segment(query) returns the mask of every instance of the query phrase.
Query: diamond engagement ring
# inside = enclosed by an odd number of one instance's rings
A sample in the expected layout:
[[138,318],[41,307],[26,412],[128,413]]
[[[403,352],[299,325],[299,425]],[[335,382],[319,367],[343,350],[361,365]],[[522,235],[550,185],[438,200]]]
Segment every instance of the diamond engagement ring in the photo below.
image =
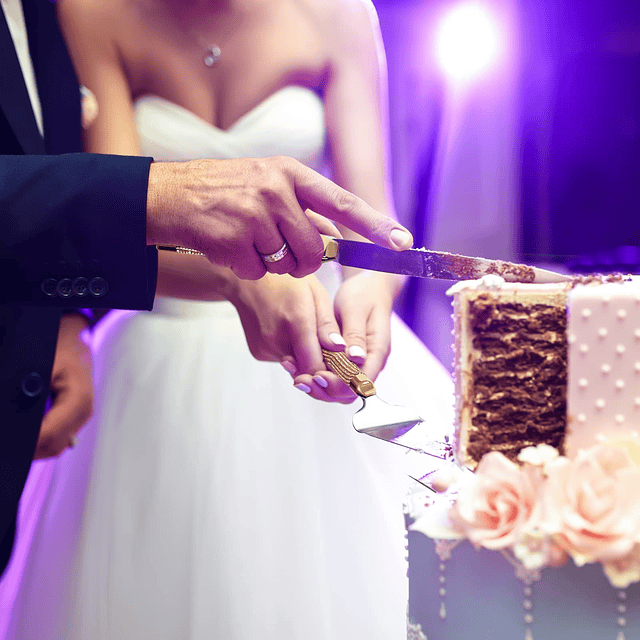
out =
[[286,241],[279,250],[274,253],[270,254],[260,254],[261,258],[266,262],[273,263],[277,262],[284,258],[289,252],[289,248]]

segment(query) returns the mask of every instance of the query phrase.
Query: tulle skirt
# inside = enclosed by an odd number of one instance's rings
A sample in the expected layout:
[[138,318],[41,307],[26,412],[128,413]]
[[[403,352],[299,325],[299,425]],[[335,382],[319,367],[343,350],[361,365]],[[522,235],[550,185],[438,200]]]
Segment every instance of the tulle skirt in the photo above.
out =
[[[96,414],[80,435],[79,445],[56,460],[34,464],[23,503],[22,533],[14,560],[1,588],[7,640],[104,640],[139,639],[168,640],[401,640],[406,633],[407,582],[402,504],[407,485],[403,449],[354,431],[350,421],[361,400],[345,406],[318,402],[292,387],[291,377],[277,364],[258,362],[250,355],[236,311],[228,302],[202,303],[158,298],[153,312],[113,312],[92,338],[97,396]],[[392,317],[392,354],[375,387],[383,401],[415,407],[426,420],[423,429],[441,431],[452,423],[452,382],[447,372],[397,316]]]

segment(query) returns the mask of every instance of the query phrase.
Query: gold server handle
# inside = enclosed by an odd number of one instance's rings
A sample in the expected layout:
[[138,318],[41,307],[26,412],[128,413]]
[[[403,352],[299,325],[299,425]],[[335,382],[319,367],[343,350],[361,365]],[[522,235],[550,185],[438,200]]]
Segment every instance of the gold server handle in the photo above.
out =
[[357,365],[348,359],[344,353],[340,352],[333,352],[323,348],[322,352],[325,361],[333,372],[352,388],[355,393],[363,398],[375,395],[376,391],[373,383],[360,369]]

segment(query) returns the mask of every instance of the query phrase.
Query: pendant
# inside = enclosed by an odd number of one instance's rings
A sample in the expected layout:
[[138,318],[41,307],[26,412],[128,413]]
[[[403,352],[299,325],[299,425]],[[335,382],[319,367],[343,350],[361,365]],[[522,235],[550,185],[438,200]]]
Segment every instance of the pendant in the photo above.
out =
[[205,65],[208,67],[213,67],[217,62],[221,56],[221,48],[217,45],[213,44],[208,47],[205,52],[203,60]]

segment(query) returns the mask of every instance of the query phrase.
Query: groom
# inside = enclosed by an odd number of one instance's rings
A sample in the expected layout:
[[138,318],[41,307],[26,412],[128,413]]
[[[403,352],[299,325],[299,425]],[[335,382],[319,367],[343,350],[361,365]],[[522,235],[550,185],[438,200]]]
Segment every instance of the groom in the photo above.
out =
[[[158,261],[154,244],[190,244],[213,260],[230,266],[240,277],[259,278],[268,270],[260,256],[275,252],[286,242],[291,250],[286,258],[268,268],[301,277],[318,268],[323,247],[317,230],[331,233],[332,225],[318,216],[311,219],[304,212],[308,207],[349,227],[373,241],[399,250],[411,246],[411,234],[321,176],[288,159],[205,161],[194,163],[152,163],[151,159],[80,154],[82,146],[80,96],[75,73],[55,20],[55,5],[49,0],[1,0],[0,23],[0,272],[3,284],[0,294],[0,575],[9,560],[15,531],[17,506],[35,450],[47,398],[53,388],[53,409],[60,405],[63,394],[49,384],[53,367],[61,367],[80,346],[79,329],[84,326],[80,308],[152,309]],[[87,418],[76,406],[76,420]],[[188,202],[185,193],[196,194]]]

